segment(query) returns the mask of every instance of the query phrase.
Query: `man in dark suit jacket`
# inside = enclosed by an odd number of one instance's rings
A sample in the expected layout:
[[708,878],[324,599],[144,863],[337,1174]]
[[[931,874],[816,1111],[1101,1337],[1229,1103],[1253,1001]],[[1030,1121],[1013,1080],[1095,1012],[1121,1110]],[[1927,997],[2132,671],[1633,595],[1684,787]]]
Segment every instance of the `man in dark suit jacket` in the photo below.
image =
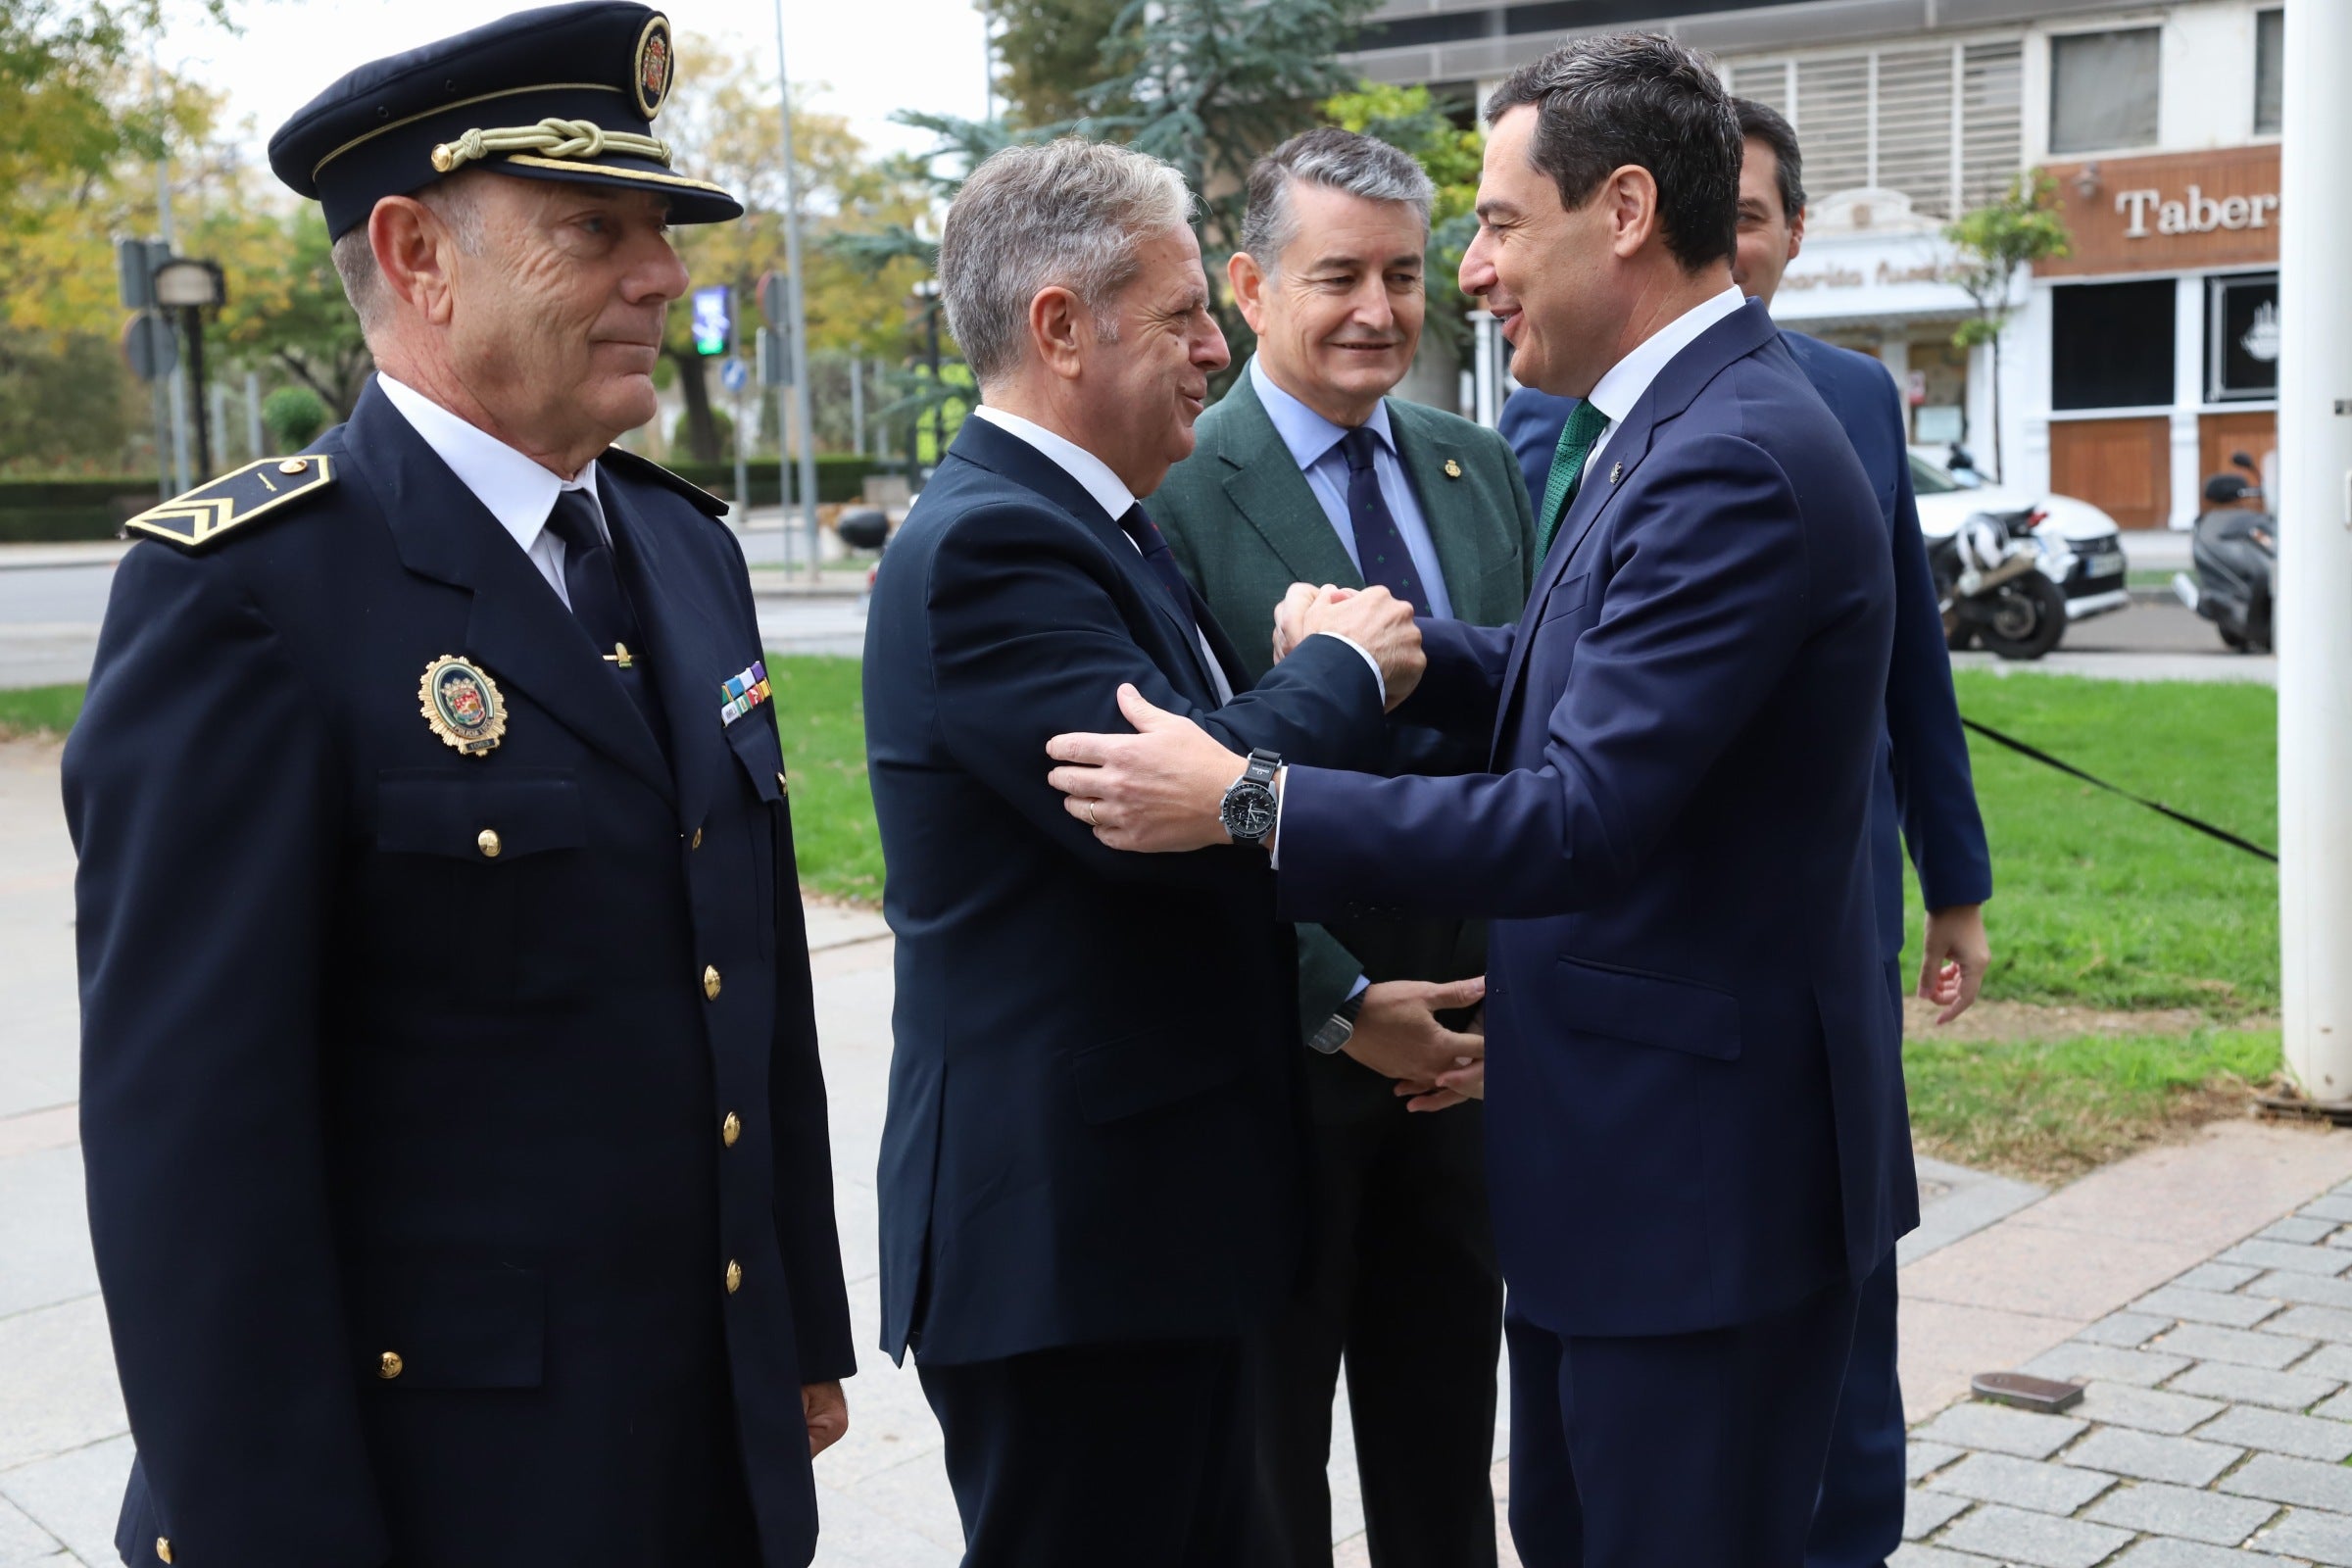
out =
[[1497,418],[1497,430],[1508,443],[1519,466],[1532,507],[1541,505],[1560,432],[1568,416],[1582,400],[1555,396],[1524,386],[1509,394]]
[[899,941],[893,1060],[880,1173],[883,1348],[911,1349],[943,1433],[971,1568],[1230,1568],[1239,1561],[1252,1457],[1246,1346],[1295,1284],[1302,1258],[1294,949],[1262,853],[1227,847],[1150,862],[1107,851],[1046,783],[1045,744],[1056,730],[1114,722],[1116,692],[1129,685],[1261,760],[1230,780],[1243,833],[1270,830],[1273,756],[1367,764],[1380,755],[1385,699],[1407,693],[1419,663],[1409,609],[1378,591],[1334,609],[1286,665],[1258,685],[1174,565],[1159,532],[1138,502],[1192,446],[1191,425],[1227,352],[1211,316],[1182,178],[1169,165],[1115,146],[1070,141],[1000,151],[971,175],[947,217],[939,261],[947,308],[984,397],[884,559],[872,601],[864,674],[870,777],[887,863],[886,912]]
[[319,197],[379,371],[347,422],[299,455],[254,464],[135,520],[63,773],[76,849],[85,1152],[92,1235],[136,1455],[116,1543],[126,1563],[278,1568],[621,1562],[797,1568],[812,1558],[817,1522],[810,1459],[846,1423],[839,1382],[855,1365],[833,1213],[825,1108],[782,764],[744,561],[714,498],[608,443],[656,413],[651,377],[665,307],[687,288],[664,223],[733,219],[741,208],[638,152],[511,164],[507,152],[444,180],[433,157],[495,109],[528,161],[542,118],[589,115],[631,147],[668,85],[668,23],[639,4],[599,2],[522,14],[352,74],[279,131],[271,158],[299,194]]
[[[1989,860],[1953,693],[1937,603],[1917,517],[1901,412],[1892,380],[1882,363],[1799,333],[1784,331],[1783,341],[1845,431],[1873,483],[1892,546],[1897,614],[1886,695],[1886,732],[1871,802],[1872,858],[1878,925],[1887,983],[1900,1005],[1903,922],[1902,851],[1908,845],[1927,911],[1917,994],[1938,1003],[1946,1024],[1972,1005],[1990,958],[1980,907],[1990,893]],[[1865,1285],[1852,1351],[1806,1557],[1810,1568],[1861,1568],[1882,1563],[1899,1545],[1905,1485],[1903,1411],[1898,1377],[1896,1266],[1891,1254]],[[1805,207],[1799,143],[1786,121],[1768,106],[1737,100],[1744,142],[1735,282],[1769,308],[1786,267],[1801,249]],[[1520,455],[1551,451],[1576,402],[1524,388],[1507,400],[1502,424]],[[1531,494],[1541,497],[1544,469],[1530,476]]]
[[[1309,1106],[1310,1267],[1307,1285],[1268,1338],[1259,1387],[1263,1530],[1256,1560],[1270,1568],[1329,1568],[1332,1531],[1327,1470],[1335,1382],[1344,1356],[1370,1552],[1376,1568],[1471,1568],[1495,1561],[1492,1462],[1502,1291],[1486,1211],[1480,1107],[1414,1115],[1394,1082],[1428,1083],[1481,1043],[1446,1026],[1468,1022],[1486,966],[1483,925],[1442,920],[1298,926],[1302,1058]],[[1370,137],[1327,126],[1292,138],[1252,168],[1242,242],[1228,275],[1260,348],[1230,393],[1200,420],[1196,455],[1173,467],[1152,503],[1182,568],[1237,642],[1252,679],[1270,669],[1274,609],[1293,583],[1383,584],[1423,611],[1492,626],[1517,617],[1533,562],[1532,519],[1507,452],[1492,432],[1451,415],[1385,396],[1411,366],[1420,337],[1431,181],[1409,155]],[[1484,767],[1483,746],[1408,728],[1393,771],[1466,772]]]
[[[1282,783],[1275,855],[1284,910],[1301,917],[1392,909],[1491,917],[1487,1062],[1440,1081],[1472,1092],[1491,1065],[1490,1196],[1510,1297],[1512,1532],[1530,1568],[1735,1563],[1792,1568],[1801,1560],[1861,1286],[1918,1215],[1890,1006],[1876,949],[1866,825],[1893,620],[1891,567],[1868,476],[1764,314],[1731,284],[1741,136],[1726,94],[1702,59],[1663,37],[1580,38],[1512,76],[1495,93],[1465,287],[1502,318],[1525,380],[1587,403],[1565,429],[1539,527],[1548,546],[1521,622],[1500,632],[1425,619],[1428,672],[1400,714],[1494,736],[1494,774],[1388,779],[1293,765]],[[1141,710],[1143,735],[1057,737],[1055,777],[1114,847],[1178,849],[1215,840],[1212,779],[1233,758],[1195,729]],[[1295,593],[1278,624],[1323,599]]]

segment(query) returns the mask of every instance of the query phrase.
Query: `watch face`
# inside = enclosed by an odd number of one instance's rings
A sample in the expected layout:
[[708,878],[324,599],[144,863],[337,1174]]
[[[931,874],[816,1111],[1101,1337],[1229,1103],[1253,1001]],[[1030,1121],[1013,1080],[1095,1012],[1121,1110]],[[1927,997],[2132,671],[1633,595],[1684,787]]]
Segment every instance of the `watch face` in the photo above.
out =
[[1229,791],[1223,802],[1221,816],[1224,826],[1234,838],[1247,842],[1261,842],[1273,831],[1275,824],[1275,801],[1272,791],[1263,785],[1242,783]]

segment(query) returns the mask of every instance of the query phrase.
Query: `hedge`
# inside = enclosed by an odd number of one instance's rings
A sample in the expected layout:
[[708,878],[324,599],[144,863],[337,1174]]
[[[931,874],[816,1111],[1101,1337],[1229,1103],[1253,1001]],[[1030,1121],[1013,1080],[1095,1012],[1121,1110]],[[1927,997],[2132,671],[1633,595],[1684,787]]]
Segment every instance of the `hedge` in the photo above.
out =
[[58,479],[0,479],[0,542],[15,543],[104,540],[117,537],[124,520],[158,502],[157,480],[151,476],[128,476]]
[[[817,498],[821,504],[856,502],[861,498],[864,478],[881,466],[875,460],[858,455],[820,453],[817,457]],[[685,461],[666,465],[683,477],[722,497],[732,497],[734,488],[733,462],[704,463]],[[774,506],[779,498],[779,464],[775,459],[750,460],[745,466],[751,506]],[[791,486],[795,502],[798,497],[797,464]]]

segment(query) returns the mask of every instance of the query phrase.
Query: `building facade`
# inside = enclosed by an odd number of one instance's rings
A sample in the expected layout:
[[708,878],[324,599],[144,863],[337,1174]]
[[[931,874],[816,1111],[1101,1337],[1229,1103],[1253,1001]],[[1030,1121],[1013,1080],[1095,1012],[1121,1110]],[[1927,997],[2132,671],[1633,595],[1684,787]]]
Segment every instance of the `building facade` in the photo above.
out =
[[[1632,26],[1661,29],[1711,55],[1732,90],[1779,108],[1798,129],[1811,198],[1807,240],[1774,306],[1783,321],[1886,360],[1903,393],[1916,445],[1964,444],[1986,472],[2094,501],[2128,527],[2186,526],[2204,478],[2242,449],[2261,462],[2275,446],[2280,4],[2274,0],[2187,0],[2127,8],[2105,0],[1842,0],[1768,5],[1729,0],[1390,0],[1364,31],[1354,65],[1372,79],[1424,84],[1457,102],[1478,102],[1509,72],[1577,33]],[[2054,175],[2073,252],[2019,280],[1999,344],[1956,349],[1953,331],[1980,309],[1958,282],[1943,225],[2002,193],[2028,168]]]

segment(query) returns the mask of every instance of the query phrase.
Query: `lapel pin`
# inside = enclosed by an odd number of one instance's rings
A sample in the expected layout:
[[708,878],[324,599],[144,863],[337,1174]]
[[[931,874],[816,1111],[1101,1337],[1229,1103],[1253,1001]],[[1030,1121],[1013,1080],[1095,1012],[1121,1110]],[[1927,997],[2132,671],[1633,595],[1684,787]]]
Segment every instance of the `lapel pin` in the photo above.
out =
[[1449,458],[1444,463],[1444,473],[1450,479],[1457,479],[1461,476],[1462,468],[1457,461]]
[[615,662],[618,668],[625,670],[633,668],[638,657],[625,647],[625,643],[616,642],[612,653],[602,656],[605,662]]
[[499,747],[507,728],[507,716],[500,692],[492,679],[477,666],[457,656],[443,656],[429,662],[419,686],[420,711],[435,735],[465,756],[482,756]]
[[1609,474],[1609,482],[1613,485],[1619,481],[1623,471],[1623,463],[1614,463]]
[[723,700],[720,714],[723,727],[730,725],[767,700],[771,694],[770,684],[762,661],[756,662],[723,684],[722,691]]

